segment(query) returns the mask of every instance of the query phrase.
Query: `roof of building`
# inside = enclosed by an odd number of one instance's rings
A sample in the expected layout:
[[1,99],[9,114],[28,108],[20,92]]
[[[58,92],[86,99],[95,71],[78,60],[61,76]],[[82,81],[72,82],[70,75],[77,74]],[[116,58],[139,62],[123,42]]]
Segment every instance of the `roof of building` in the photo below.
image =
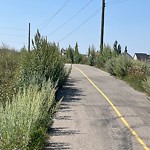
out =
[[150,59],[150,55],[148,55],[145,53],[135,53],[134,56],[136,55],[137,59],[140,60],[149,60]]
[[122,55],[124,56],[132,59],[132,57],[129,53],[125,52],[123,52]]

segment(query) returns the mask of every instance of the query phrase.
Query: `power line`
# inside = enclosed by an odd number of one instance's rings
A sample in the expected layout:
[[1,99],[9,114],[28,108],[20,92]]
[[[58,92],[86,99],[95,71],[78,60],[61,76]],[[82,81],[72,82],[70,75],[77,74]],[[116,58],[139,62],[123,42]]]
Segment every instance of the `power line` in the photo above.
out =
[[87,1],[89,2],[87,3],[77,12],[66,21],[61,25],[58,27],[52,32],[47,36],[51,35],[55,33],[63,27],[72,20],[75,18],[73,17],[75,17],[79,14],[92,3],[90,2],[93,2],[93,0],[89,0],[91,1]]
[[42,30],[55,18],[65,7],[70,1],[71,0],[66,0],[64,4],[57,10],[59,11],[55,11],[57,12],[50,18],[44,21],[40,26],[42,26],[40,30]]
[[9,30],[18,30],[27,31],[27,29],[19,28],[6,27],[0,27],[0,29]]
[[113,0],[111,1],[106,2],[108,3],[112,3],[120,1],[121,0]]
[[11,43],[15,44],[13,43],[18,44],[26,44],[27,46],[27,43],[25,42],[20,42],[16,41],[18,42],[14,41],[7,41],[3,40],[5,41],[1,41],[1,43],[7,43],[5,44],[10,43]]
[[73,30],[65,36],[60,40],[59,40],[58,44],[59,43],[66,39],[67,38],[80,28],[90,20],[96,15],[100,12],[101,9],[96,10],[91,16],[90,16],[78,26]]
[[28,36],[20,35],[10,34],[0,33],[0,35],[7,36],[15,37],[19,37],[20,39],[20,37],[25,38]]
[[106,3],[105,7],[106,5],[106,7],[114,5],[127,1],[130,1],[128,0],[113,0],[113,1]]

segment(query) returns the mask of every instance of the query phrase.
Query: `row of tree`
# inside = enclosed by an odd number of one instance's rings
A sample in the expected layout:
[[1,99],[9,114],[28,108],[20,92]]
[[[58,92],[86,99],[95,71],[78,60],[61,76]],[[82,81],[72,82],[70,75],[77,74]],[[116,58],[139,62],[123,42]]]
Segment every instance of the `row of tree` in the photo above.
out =
[[80,53],[79,54],[79,49],[77,41],[75,47],[76,48],[72,48],[69,44],[69,46],[66,50],[65,57],[64,57],[66,62],[72,63],[76,63],[76,64],[81,62],[81,57],[82,57]]
[[127,53],[127,45],[123,51],[121,46],[116,40],[113,45],[113,47],[111,47],[108,45],[104,45],[103,50],[100,51],[100,50],[97,51],[95,47],[92,45],[93,46],[89,46],[88,50],[87,55],[81,55],[78,50],[78,46],[77,42],[76,45],[74,49],[69,46],[66,53],[67,62],[76,63],[80,63],[98,67],[110,73],[111,75],[116,76],[126,81],[132,86],[136,89],[145,92],[150,95],[150,64],[148,63],[138,61],[134,61],[131,56]]
[[[87,55],[80,54],[79,51],[79,47],[77,41],[74,48],[72,48],[69,44],[69,46],[66,50],[64,55],[63,56],[65,60],[65,62],[69,63],[73,63],[78,64],[78,63],[91,65],[92,66],[104,67],[104,63],[105,64],[107,60],[111,59],[112,57],[116,57],[122,53],[122,49],[120,44],[116,41],[115,41],[112,49],[109,45],[104,45],[104,47],[102,51],[98,50],[97,51],[93,44],[92,46],[89,46],[88,50]],[[124,52],[127,53],[127,47],[126,45]]]

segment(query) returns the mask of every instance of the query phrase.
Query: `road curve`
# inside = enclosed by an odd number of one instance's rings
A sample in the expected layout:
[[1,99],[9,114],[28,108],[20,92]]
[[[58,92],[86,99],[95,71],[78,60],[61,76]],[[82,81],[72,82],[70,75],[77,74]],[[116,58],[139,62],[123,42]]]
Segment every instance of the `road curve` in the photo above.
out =
[[72,71],[67,84],[63,87],[59,94],[60,97],[64,97],[61,107],[54,120],[53,128],[49,131],[50,138],[45,148],[47,150],[150,150],[150,98],[144,94],[136,91],[124,82],[111,76],[107,73],[93,67],[84,65],[72,65]]

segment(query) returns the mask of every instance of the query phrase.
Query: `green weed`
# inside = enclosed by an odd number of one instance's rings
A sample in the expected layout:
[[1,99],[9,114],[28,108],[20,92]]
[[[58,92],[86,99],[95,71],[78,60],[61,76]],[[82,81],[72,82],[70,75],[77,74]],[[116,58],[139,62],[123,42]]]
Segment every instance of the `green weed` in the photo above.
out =
[[0,149],[3,150],[21,149],[22,150],[33,149],[37,149],[36,148],[32,146],[41,147],[47,130],[47,126],[50,119],[49,109],[50,109],[55,97],[55,90],[52,86],[51,82],[50,81],[42,84],[42,87],[39,91],[39,86],[37,85],[29,85],[27,89],[25,88],[19,90],[17,94],[13,98],[12,103],[8,102],[6,103],[6,107],[4,108],[1,104],[0,107]]

